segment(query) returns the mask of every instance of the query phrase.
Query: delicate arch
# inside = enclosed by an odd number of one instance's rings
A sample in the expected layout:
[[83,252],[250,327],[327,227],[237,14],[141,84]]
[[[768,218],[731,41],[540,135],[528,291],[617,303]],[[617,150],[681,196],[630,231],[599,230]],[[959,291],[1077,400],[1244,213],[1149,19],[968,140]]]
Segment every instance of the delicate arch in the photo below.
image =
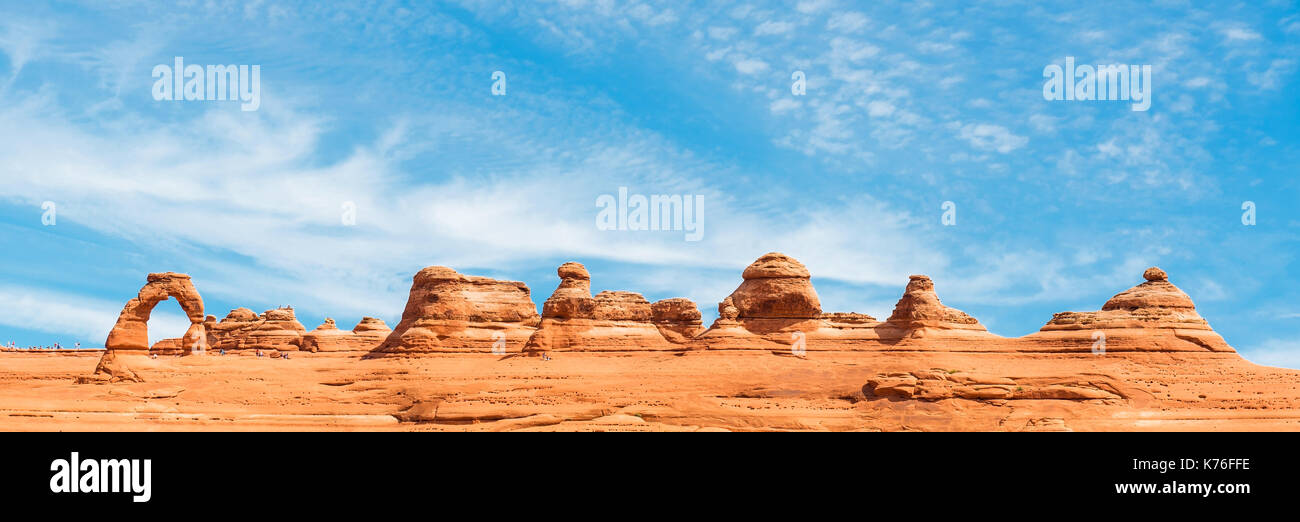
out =
[[192,323],[181,340],[185,350],[204,349],[208,347],[203,323],[205,318],[203,301],[188,275],[168,272],[149,274],[146,285],[140,289],[137,297],[128,301],[121,312],[113,329],[109,334],[105,344],[107,350],[124,350],[147,351],[149,347],[147,324],[153,309],[157,304],[171,297],[176,299]]

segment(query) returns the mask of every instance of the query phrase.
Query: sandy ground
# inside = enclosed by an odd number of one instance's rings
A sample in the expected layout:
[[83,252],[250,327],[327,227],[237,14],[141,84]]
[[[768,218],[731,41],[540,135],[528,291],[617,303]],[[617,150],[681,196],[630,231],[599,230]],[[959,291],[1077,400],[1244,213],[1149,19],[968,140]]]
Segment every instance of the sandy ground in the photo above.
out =
[[[864,431],[1033,430],[1120,431],[1218,430],[1253,431],[1300,430],[1300,372],[1254,365],[1231,353],[1055,354],[896,352],[810,352],[803,358],[762,351],[695,351],[683,353],[553,353],[551,359],[483,354],[449,354],[363,360],[360,355],[295,353],[290,359],[257,358],[251,354],[166,356],[133,366],[145,383],[77,384],[76,377],[90,375],[99,360],[99,353],[0,353],[0,431],[389,430],[416,431],[742,431],[763,430]],[[1117,398],[1070,400],[895,399],[863,395],[863,385],[878,374],[931,370],[958,377],[970,375],[1013,380],[1015,387],[1038,385],[1098,388],[1113,391]]]

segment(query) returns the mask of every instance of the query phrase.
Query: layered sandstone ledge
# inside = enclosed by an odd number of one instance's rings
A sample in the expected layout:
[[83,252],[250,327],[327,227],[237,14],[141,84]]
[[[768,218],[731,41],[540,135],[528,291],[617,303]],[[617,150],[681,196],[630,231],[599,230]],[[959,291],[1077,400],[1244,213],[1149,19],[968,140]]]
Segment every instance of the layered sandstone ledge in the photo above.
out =
[[527,286],[521,282],[462,275],[449,267],[431,266],[421,270],[414,276],[408,300],[399,324],[373,352],[375,356],[446,352],[518,351],[533,332],[540,319]]
[[256,356],[250,352],[134,360],[132,372],[143,381],[91,386],[73,382],[94,369],[98,354],[0,353],[0,424],[6,431],[391,430],[416,431],[846,431],[1057,431],[1300,430],[1300,372],[1254,365],[1229,352],[1038,353],[853,350],[794,357],[752,352],[696,350],[683,352],[550,352],[550,358],[504,357],[489,353],[432,353],[414,357],[364,359],[347,352],[298,353],[287,359]]
[[1171,283],[1163,270],[1153,267],[1146,270],[1143,275],[1145,282],[1118,294],[1106,302],[1099,312],[1059,312],[1038,332],[1019,339],[1021,347],[1037,347],[1058,348],[1074,351],[1084,351],[1081,346],[1094,350],[1104,341],[1104,350],[1112,352],[1135,351],[1176,352],[1236,352],[1196,311],[1192,299]]
[[286,307],[268,310],[259,315],[246,308],[238,308],[232,311],[218,323],[211,317],[206,321],[208,337],[213,348],[224,350],[262,350],[295,351],[299,350],[302,336],[306,330],[298,320],[292,307]]
[[[1095,311],[1057,313],[1032,335],[1009,339],[989,333],[975,317],[939,300],[942,286],[924,275],[911,275],[892,313],[884,321],[862,313],[823,311],[808,268],[792,257],[770,252],[743,270],[737,288],[718,303],[719,316],[706,330],[695,302],[680,297],[652,302],[626,289],[592,292],[592,274],[578,262],[558,267],[559,283],[539,313],[524,283],[464,275],[445,267],[427,267],[415,275],[402,319],[394,329],[369,316],[348,332],[330,320],[307,332],[290,308],[233,310],[221,321],[203,314],[202,300],[188,275],[173,273],[149,274],[145,286],[126,305],[97,365],[91,354],[0,353],[0,390],[7,397],[0,422],[13,429],[155,430],[159,429],[492,430],[984,430],[1007,431],[1120,430],[1300,430],[1300,372],[1251,364],[1237,355],[1160,268],[1147,269],[1141,283],[1112,297]],[[176,297],[192,321],[184,336],[154,347],[181,355],[226,349],[224,357],[149,357],[147,319],[155,303]],[[291,357],[259,357],[252,351],[308,352]]]
[[324,323],[313,330],[305,333],[301,337],[300,346],[303,351],[316,352],[368,352],[376,348],[393,332],[382,320],[371,317],[365,317],[350,331],[344,331],[339,329],[332,318],[327,318]]
[[685,297],[651,302],[638,292],[606,290],[592,295],[590,274],[584,265],[572,261],[557,267],[558,286],[538,311],[525,284],[462,274],[448,267],[432,266],[416,272],[401,320],[391,331],[381,320],[366,317],[351,331],[341,331],[331,319],[310,332],[299,323],[291,306],[256,313],[244,307],[233,310],[221,321],[203,315],[202,300],[188,275],[173,273],[150,274],[138,296],[127,303],[105,346],[120,357],[106,358],[102,374],[113,375],[126,356],[148,353],[146,323],[153,306],[171,296],[179,300],[193,323],[183,338],[160,342],[153,349],[183,354],[206,349],[330,352],[364,352],[369,357],[468,352],[535,355],[571,351],[618,352],[719,350],[764,351],[796,355],[812,352],[857,351],[1057,353],[1086,352],[1234,352],[1197,312],[1191,298],[1170,282],[1166,272],[1152,266],[1143,275],[1145,282],[1114,296],[1095,312],[1059,312],[1037,333],[1014,339],[990,334],[975,317],[941,303],[933,280],[923,275],[912,275],[890,316],[883,321],[861,313],[823,311],[808,269],[795,258],[776,252],[763,255],[742,271],[740,285],[718,304],[718,319],[704,329],[698,307]]
[[590,275],[584,266],[574,261],[559,266],[557,273],[561,280],[556,290],[544,303],[541,322],[524,347],[525,352],[538,355],[552,350],[569,351],[602,351],[685,350],[693,347],[692,341],[700,329],[700,314],[694,303],[684,298],[675,298],[651,303],[638,293],[626,291],[603,291],[593,297],[590,290]]

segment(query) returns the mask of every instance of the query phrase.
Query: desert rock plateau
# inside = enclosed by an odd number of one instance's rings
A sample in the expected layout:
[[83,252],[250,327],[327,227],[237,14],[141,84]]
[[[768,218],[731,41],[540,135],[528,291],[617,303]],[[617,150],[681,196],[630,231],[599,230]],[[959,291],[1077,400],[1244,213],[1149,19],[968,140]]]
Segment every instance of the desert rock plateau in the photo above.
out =
[[[740,286],[718,303],[718,318],[706,328],[696,303],[680,297],[652,302],[633,290],[591,292],[592,276],[574,261],[557,267],[558,285],[538,309],[526,284],[463,274],[435,265],[416,272],[401,320],[392,328],[370,316],[348,331],[331,320],[308,331],[288,306],[262,312],[237,307],[220,320],[204,311],[200,290],[188,275],[173,272],[150,274],[136,296],[128,300],[102,350],[0,351],[0,429],[8,431],[297,431],[301,430],[442,431],[1300,431],[1300,371],[1260,366],[1244,360],[1197,312],[1192,299],[1155,266],[1095,311],[1056,313],[1038,332],[1014,339],[991,334],[975,317],[940,302],[942,281],[911,275],[891,315],[883,320],[861,313],[823,311],[808,268],[792,257],[770,252],[742,270]],[[148,346],[147,322],[154,304],[175,297],[192,323],[182,336]]]

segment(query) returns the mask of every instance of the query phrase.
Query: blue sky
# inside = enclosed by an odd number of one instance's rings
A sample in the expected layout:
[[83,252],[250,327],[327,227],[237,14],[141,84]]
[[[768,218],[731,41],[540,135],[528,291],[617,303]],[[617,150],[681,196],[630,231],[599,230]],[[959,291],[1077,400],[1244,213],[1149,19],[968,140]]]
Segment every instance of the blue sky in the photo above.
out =
[[[968,311],[1001,336],[1031,334],[1060,310],[1097,310],[1108,297],[1139,282],[1145,266],[1161,265],[1227,341],[1254,361],[1300,368],[1300,283],[1293,275],[1300,239],[1296,84],[1300,18],[1295,2],[1110,4],[995,2],[973,4],[827,1],[662,3],[569,0],[556,2],[372,3],[364,7],[268,2],[2,2],[0,18],[0,341],[100,345],[122,305],[152,271],[191,273],[212,314],[293,304],[308,329],[330,316],[347,328],[366,314],[397,323],[413,273],[429,264],[528,283],[538,304],[556,287],[555,266],[576,259],[591,269],[594,289],[638,290],[651,299],[689,296],[710,320],[749,262],[768,251],[786,252],[809,266],[825,309],[887,316],[911,273],[930,274],[944,303]],[[1045,101],[1044,68],[1071,55],[1080,63],[1152,65],[1151,109],[1140,113],[1121,101]],[[704,237],[688,243],[681,232],[597,230],[595,199],[625,186],[633,193],[704,195]],[[179,56],[192,65],[260,65],[261,106],[244,112],[235,101],[154,101],[152,69]],[[185,322],[178,305],[160,304],[150,325],[153,339],[181,335]],[[506,96],[492,96],[493,71],[506,73]],[[41,204],[56,203],[57,224],[43,226]],[[806,95],[791,94],[793,71],[805,72]],[[1244,201],[1256,203],[1256,225],[1242,225]],[[945,200],[956,204],[956,225],[941,224]],[[343,203],[355,203],[356,225],[341,225]]]

